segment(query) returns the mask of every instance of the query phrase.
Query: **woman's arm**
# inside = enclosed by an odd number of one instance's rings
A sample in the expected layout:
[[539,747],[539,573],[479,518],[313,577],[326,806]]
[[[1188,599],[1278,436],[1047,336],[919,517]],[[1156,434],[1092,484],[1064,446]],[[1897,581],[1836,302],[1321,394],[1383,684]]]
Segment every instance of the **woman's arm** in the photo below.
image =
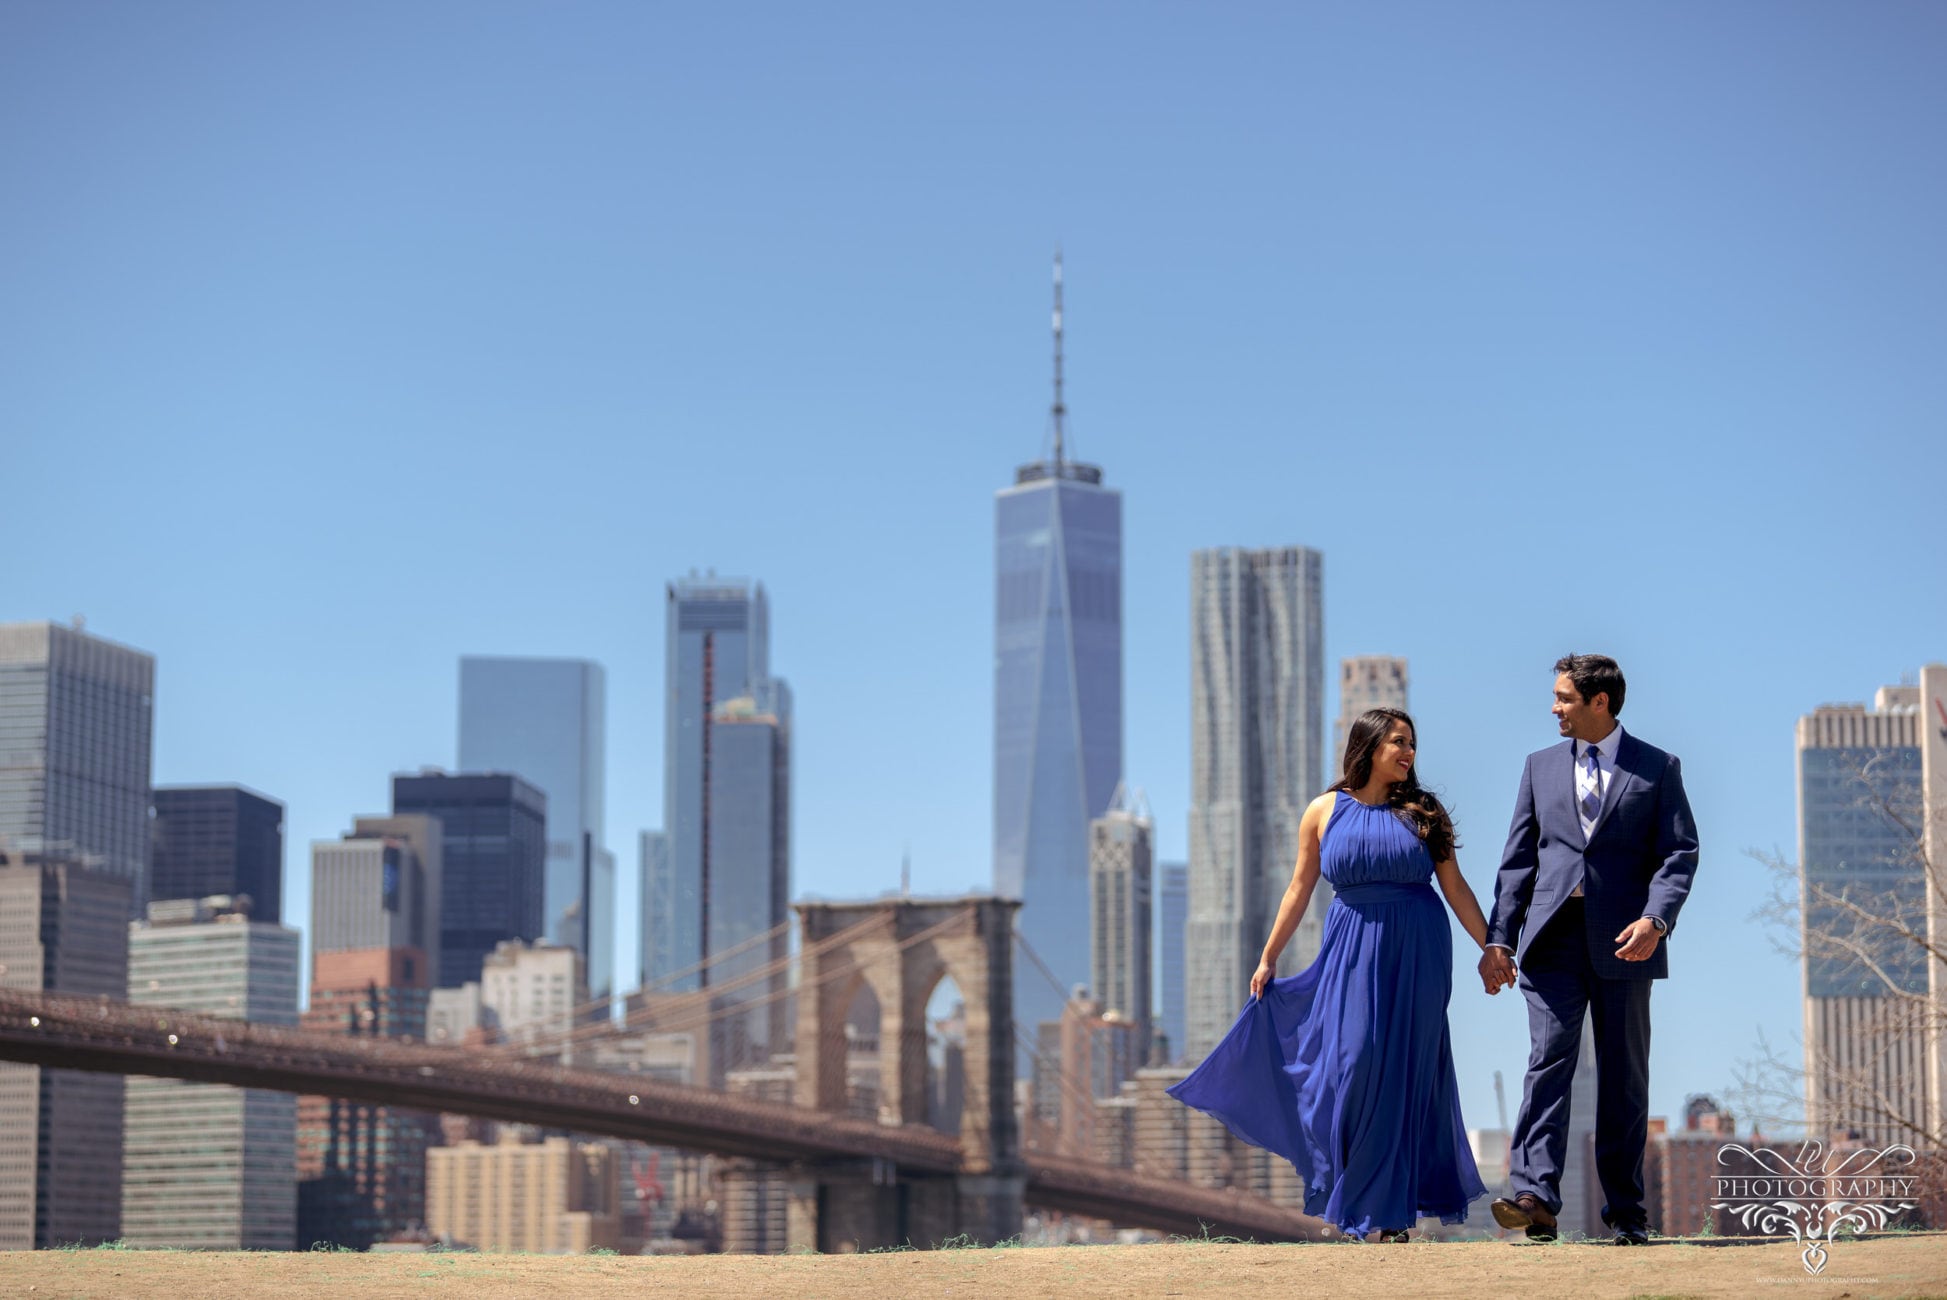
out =
[[1292,879],[1285,892],[1270,936],[1266,943],[1260,964],[1251,981],[1251,995],[1258,998],[1275,974],[1277,960],[1301,921],[1320,877],[1320,845],[1325,824],[1336,801],[1336,793],[1328,793],[1312,801],[1301,818],[1298,856]]
[[1487,923],[1475,895],[1462,875],[1454,857],[1450,857],[1435,866],[1435,873],[1445,897],[1462,927],[1477,944],[1484,948],[1487,940]]

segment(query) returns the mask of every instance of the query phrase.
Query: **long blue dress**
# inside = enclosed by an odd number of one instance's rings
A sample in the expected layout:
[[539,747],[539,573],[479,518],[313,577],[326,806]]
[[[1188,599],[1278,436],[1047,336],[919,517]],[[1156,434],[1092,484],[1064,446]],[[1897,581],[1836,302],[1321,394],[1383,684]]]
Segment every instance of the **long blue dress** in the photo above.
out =
[[1447,1018],[1452,982],[1452,942],[1445,909],[1430,882],[1434,865],[1423,844],[1392,809],[1368,806],[1340,791],[1321,843],[1321,873],[1335,887],[1317,960],[1298,975],[1272,981],[1199,1067],[1169,1091],[1173,1097],[1220,1120],[1238,1137],[1290,1160],[1306,1184],[1305,1210],[1352,1236],[1410,1227],[1421,1216],[1462,1223],[1471,1200],[1486,1195],[1462,1123]]

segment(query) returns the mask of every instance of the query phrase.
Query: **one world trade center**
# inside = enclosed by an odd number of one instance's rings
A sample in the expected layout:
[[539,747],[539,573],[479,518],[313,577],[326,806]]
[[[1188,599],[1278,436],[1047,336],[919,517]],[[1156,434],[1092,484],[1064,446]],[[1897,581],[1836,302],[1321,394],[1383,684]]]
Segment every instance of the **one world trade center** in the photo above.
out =
[[999,895],[1022,900],[1017,931],[1048,969],[1044,971],[1025,953],[1014,954],[1014,1019],[1032,1040],[1037,1023],[1058,1019],[1068,991],[1089,980],[1089,821],[1105,813],[1122,775],[1121,504],[1119,491],[1103,486],[1101,468],[1067,459],[1062,381],[1061,262],[1055,262],[1053,457],[1019,467],[1014,484],[996,493],[994,888]]

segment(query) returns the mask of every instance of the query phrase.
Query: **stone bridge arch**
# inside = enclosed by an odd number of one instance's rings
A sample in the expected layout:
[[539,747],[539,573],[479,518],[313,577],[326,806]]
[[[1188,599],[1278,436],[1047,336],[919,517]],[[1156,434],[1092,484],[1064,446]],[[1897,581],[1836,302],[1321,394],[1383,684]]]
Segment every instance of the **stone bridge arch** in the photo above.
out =
[[[837,1114],[846,1111],[846,1018],[860,985],[870,986],[880,1006],[880,1105],[882,1122],[924,1124],[927,1114],[927,1002],[944,977],[951,976],[965,1004],[964,1099],[959,1137],[964,1165],[950,1186],[919,1186],[913,1178],[874,1166],[869,1172],[874,1187],[900,1187],[894,1220],[906,1224],[912,1245],[926,1245],[960,1233],[982,1241],[1006,1240],[1020,1232],[1024,1178],[1014,1105],[1013,926],[1019,902],[986,896],[945,899],[882,899],[863,903],[798,903],[802,937],[796,1049],[797,1103]],[[808,1224],[792,1232],[793,1243],[827,1251],[863,1239],[848,1232],[847,1219],[872,1217],[839,1212],[851,1196],[821,1172],[815,1242]],[[885,1194],[874,1193],[875,1213],[885,1217]]]

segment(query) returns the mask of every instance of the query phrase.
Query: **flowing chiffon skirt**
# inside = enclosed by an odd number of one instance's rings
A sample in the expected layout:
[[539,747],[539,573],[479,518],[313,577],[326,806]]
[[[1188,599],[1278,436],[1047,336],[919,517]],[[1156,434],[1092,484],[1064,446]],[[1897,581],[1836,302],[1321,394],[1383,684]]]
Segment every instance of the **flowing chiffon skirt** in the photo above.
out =
[[1198,1068],[1169,1091],[1173,1097],[1222,1121],[1238,1137],[1290,1160],[1306,1184],[1305,1210],[1352,1235],[1410,1227],[1421,1216],[1462,1223],[1471,1201],[1485,1194],[1462,1123],[1447,1017],[1452,980],[1452,943],[1445,910],[1430,884],[1385,882],[1346,885],[1328,910],[1319,959],[1297,975],[1270,982],[1263,997],[1251,1000],[1227,1035]]

